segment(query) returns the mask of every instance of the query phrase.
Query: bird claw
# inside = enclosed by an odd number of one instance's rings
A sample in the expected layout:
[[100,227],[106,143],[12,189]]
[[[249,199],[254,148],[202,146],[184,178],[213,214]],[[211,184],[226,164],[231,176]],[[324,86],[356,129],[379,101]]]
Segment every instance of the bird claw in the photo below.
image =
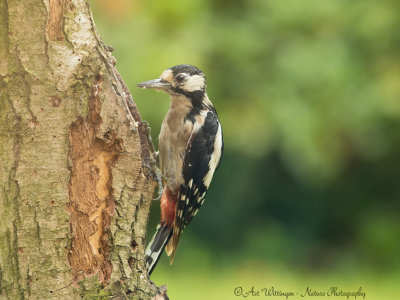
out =
[[159,156],[158,151],[155,151],[151,136],[151,127],[150,127],[148,122],[144,120],[141,123],[141,125],[143,125],[145,129],[146,137],[148,142],[149,150],[150,153],[155,162],[156,165],[159,169]]
[[160,201],[162,196],[162,194],[159,194],[157,197],[152,199],[152,201]]
[[161,178],[162,176],[158,168],[157,168],[154,170],[158,187],[158,196],[155,198],[151,200],[153,201],[159,201],[161,199],[163,192],[163,187]]
[[163,192],[162,176],[159,169],[159,156],[158,151],[155,151],[154,144],[153,146],[151,135],[151,128],[148,123],[147,121],[142,121],[140,124],[144,126],[145,130],[146,137],[148,142],[149,150],[151,157],[150,168],[152,172],[157,183],[158,189],[158,195],[157,197],[152,200],[156,201],[160,200]]

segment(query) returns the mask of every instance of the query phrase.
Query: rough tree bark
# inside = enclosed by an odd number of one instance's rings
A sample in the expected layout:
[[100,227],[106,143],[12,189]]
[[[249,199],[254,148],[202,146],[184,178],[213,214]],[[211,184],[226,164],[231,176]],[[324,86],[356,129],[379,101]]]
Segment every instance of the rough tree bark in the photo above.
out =
[[103,44],[95,29],[88,0],[0,0],[0,299],[109,299],[148,299],[161,292],[148,281],[143,260],[147,222],[151,200],[156,184],[152,170],[153,162],[149,149],[152,145],[145,135],[146,128],[125,85],[116,70],[108,47]]

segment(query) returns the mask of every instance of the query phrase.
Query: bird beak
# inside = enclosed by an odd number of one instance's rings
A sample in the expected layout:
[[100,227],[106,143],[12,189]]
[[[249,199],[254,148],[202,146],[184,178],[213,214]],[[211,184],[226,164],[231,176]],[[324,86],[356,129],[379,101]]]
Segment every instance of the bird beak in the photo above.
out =
[[147,89],[147,88],[151,89],[155,89],[163,91],[167,91],[171,88],[171,84],[165,80],[161,79],[156,79],[147,81],[137,84],[137,86],[140,88]]

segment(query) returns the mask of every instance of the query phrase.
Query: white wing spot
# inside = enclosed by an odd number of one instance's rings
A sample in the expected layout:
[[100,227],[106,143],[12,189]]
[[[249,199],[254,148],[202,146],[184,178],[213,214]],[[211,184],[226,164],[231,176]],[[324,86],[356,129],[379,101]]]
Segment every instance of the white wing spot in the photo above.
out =
[[222,144],[222,132],[221,125],[219,124],[217,133],[215,139],[214,146],[214,150],[211,156],[209,163],[209,171],[204,178],[203,182],[204,182],[205,186],[208,188],[210,184],[215,170],[219,162],[221,156]]

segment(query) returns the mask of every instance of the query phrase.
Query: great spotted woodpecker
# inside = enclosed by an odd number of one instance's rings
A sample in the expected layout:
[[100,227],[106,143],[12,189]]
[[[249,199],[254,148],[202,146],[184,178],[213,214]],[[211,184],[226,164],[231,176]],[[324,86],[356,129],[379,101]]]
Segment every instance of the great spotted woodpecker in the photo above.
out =
[[159,161],[161,174],[164,182],[164,189],[161,198],[161,220],[153,237],[145,253],[146,267],[149,275],[151,274],[165,248],[172,264],[181,235],[183,231],[197,213],[203,203],[214,173],[219,165],[223,149],[223,137],[222,130],[217,113],[206,92],[206,79],[203,72],[196,67],[189,65],[177,65],[164,71],[158,79],[142,82],[136,86],[143,88],[149,88],[167,92],[171,97],[170,107],[163,121],[159,137]]

